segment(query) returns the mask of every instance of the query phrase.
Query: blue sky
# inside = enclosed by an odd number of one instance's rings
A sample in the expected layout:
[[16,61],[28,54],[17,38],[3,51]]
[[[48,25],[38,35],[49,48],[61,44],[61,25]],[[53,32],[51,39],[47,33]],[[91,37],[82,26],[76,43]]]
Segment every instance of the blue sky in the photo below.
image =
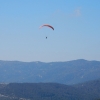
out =
[[[66,61],[80,59],[92,60],[96,60],[100,61],[100,0],[47,0],[0,0],[0,60],[11,60],[26,61],[30,62],[31,61],[41,61],[45,62],[60,61]],[[49,24],[51,25],[55,28],[54,32],[51,28],[44,27],[41,29],[38,28],[43,24]],[[48,39],[44,39],[47,35]]]

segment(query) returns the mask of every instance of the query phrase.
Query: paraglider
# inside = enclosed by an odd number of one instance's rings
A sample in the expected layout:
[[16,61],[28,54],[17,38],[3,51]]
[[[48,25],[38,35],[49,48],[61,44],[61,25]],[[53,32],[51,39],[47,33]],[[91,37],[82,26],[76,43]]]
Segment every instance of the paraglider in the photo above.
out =
[[[51,28],[53,31],[54,29],[54,27],[48,24],[42,24],[44,25],[40,26],[40,28],[45,27],[45,26]],[[46,38],[47,40],[47,35]]]
[[48,24],[45,24],[39,27],[41,28],[45,26],[51,28],[53,30],[54,30],[53,26],[52,26]]

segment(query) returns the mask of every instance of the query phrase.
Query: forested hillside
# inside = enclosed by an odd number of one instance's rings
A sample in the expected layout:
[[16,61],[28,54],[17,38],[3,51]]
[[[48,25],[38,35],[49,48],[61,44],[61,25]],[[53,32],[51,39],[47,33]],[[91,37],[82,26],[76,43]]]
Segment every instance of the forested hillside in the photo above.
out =
[[[96,100],[100,98],[100,80],[94,80],[96,81],[92,81],[80,84],[74,85],[67,85],[55,83],[14,83],[4,84],[0,84],[0,100],[4,100],[4,99],[7,100]],[[2,97],[3,99],[1,99]],[[21,99],[22,98],[24,99]]]
[[71,84],[75,84],[85,82],[91,80],[99,79],[100,77],[100,62],[98,61],[89,61],[81,59],[77,60],[75,60],[63,62],[51,62],[47,63],[41,62],[29,62],[11,61],[0,61],[0,82],[4,83],[19,82],[30,82],[34,83],[39,82],[52,82],[64,84],[70,85]]

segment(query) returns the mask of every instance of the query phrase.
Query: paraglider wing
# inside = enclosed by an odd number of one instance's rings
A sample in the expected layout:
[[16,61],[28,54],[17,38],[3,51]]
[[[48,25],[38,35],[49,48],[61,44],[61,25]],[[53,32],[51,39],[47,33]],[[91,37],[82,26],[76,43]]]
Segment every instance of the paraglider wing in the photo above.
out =
[[47,24],[45,24],[39,27],[41,28],[45,26],[46,26],[53,29],[54,31],[54,29],[51,25]]

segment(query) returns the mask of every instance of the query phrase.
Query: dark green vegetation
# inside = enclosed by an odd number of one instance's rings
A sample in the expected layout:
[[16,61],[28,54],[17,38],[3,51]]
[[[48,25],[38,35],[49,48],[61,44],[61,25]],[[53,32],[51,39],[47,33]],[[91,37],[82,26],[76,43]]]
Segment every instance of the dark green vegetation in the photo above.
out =
[[93,81],[85,83],[74,85],[71,86],[62,84],[54,83],[16,83],[4,84],[0,84],[0,100],[98,100],[99,97],[100,99],[100,80],[96,80],[98,81]]
[[8,83],[15,82],[26,82],[30,83],[30,82],[34,83],[39,82],[52,82],[70,85],[71,84],[81,83],[84,82],[92,80],[99,79],[100,77],[100,62],[98,61],[89,61],[81,59],[80,60],[76,60],[64,62],[52,62],[48,63],[38,62],[27,62],[11,61],[0,61],[0,82]]

